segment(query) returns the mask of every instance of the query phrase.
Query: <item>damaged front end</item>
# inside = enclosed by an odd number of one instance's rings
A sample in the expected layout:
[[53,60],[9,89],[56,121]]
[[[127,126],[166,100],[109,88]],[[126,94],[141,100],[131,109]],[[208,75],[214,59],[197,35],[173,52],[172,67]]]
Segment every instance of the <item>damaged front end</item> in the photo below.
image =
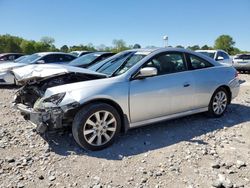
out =
[[49,130],[59,129],[68,126],[72,123],[73,119],[72,118],[72,113],[80,106],[77,102],[66,105],[61,107],[57,107],[52,103],[43,103],[42,99],[38,102],[42,104],[46,104],[46,108],[40,108],[42,109],[35,108],[31,108],[25,105],[20,103],[16,104],[17,108],[21,111],[21,113],[26,120],[28,120],[37,126],[36,131],[41,134]]
[[47,88],[53,87],[66,84],[77,82],[90,80],[102,78],[97,76],[91,75],[86,75],[74,74],[70,74],[57,76],[52,78],[48,78],[43,80],[37,81],[31,81],[17,91],[14,102],[15,106],[21,111],[21,113],[26,120],[28,120],[34,124],[38,127],[36,129],[38,133],[43,133],[48,130],[52,130],[62,128],[67,126],[71,126],[73,119],[74,115],[79,108],[80,104],[73,100],[68,104],[62,106],[58,106],[64,98],[66,94],[65,92],[55,94],[45,98],[44,95]]

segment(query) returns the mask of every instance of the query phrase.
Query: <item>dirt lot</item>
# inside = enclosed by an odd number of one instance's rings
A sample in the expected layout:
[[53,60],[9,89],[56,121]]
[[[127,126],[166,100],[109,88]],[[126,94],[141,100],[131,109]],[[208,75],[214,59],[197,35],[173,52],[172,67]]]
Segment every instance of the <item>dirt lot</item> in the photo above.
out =
[[250,75],[240,75],[242,84],[240,94],[232,103],[223,117],[218,119],[210,119],[201,114],[131,130],[125,135],[120,136],[117,142],[109,148],[98,152],[87,152],[78,147],[74,141],[70,131],[62,131],[48,134],[44,139],[33,131],[34,127],[23,119],[19,112],[11,107],[11,102],[16,89],[3,87],[0,90],[0,187],[125,187],[167,187],[171,188],[222,187],[250,187]]

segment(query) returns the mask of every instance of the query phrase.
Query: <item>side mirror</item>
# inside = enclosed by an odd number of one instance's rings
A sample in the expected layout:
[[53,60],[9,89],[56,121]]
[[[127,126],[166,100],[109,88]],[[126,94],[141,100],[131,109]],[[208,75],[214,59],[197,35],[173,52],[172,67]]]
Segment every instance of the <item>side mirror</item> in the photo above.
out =
[[39,60],[35,63],[40,64],[44,64],[46,62],[43,60]]
[[223,60],[225,59],[221,56],[220,55],[217,59],[217,60],[221,61],[219,60]]
[[156,76],[158,71],[157,70],[156,68],[152,67],[147,67],[140,69],[140,70],[138,74],[137,74],[135,78],[141,79],[143,78]]

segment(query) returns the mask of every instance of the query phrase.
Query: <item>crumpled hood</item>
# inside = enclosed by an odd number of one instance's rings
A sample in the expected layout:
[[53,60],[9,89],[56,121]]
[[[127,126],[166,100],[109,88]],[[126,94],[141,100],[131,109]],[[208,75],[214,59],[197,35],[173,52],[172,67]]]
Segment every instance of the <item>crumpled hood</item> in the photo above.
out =
[[98,73],[87,69],[71,66],[66,65],[50,64],[32,64],[34,65],[29,65],[19,68],[15,69],[12,71],[15,76],[17,81],[22,82],[36,79],[37,80],[42,79],[47,77],[51,77],[59,75],[61,75],[69,73],[79,73],[92,75],[96,75],[102,77],[108,77],[104,74]]
[[0,71],[5,70],[3,71],[7,70],[5,71],[9,70],[12,70],[14,68],[24,66],[27,64],[19,63],[7,62],[5,63],[0,63]]

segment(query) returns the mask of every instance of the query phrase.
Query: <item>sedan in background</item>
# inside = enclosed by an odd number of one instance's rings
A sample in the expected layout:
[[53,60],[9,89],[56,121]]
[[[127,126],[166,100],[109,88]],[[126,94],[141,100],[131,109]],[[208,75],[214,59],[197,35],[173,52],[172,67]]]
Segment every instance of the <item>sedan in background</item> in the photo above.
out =
[[0,66],[0,85],[10,85],[15,84],[15,80],[14,76],[11,72],[14,68],[26,66],[32,64],[43,64],[52,63],[63,64],[68,63],[76,58],[76,56],[70,54],[58,52],[40,52],[42,53],[37,53],[30,55],[27,57],[19,61],[15,62],[11,62],[1,63]]
[[86,54],[91,53],[91,51],[71,51],[70,53],[78,57],[82,56]]
[[209,57],[210,57],[216,61],[218,61],[220,63],[228,65],[232,65],[232,60],[227,52],[226,52],[222,50],[196,50],[196,52],[200,53]]
[[97,69],[96,72],[85,69],[81,73],[74,76],[79,80],[73,84],[70,78],[63,76],[54,77],[45,81],[32,82],[23,87],[17,92],[15,103],[17,107],[21,112],[24,118],[37,125],[37,132],[42,133],[48,130],[56,129],[68,126],[72,126],[72,131],[75,141],[82,147],[89,150],[99,150],[107,147],[112,144],[119,133],[135,127],[202,112],[206,112],[213,117],[219,117],[223,115],[231,101],[238,95],[240,85],[237,75],[237,71],[231,66],[224,66],[208,57],[185,49],[165,48],[158,49],[136,49],[123,52],[118,54],[114,57],[110,58]]
[[22,56],[24,56],[24,54],[20,53],[2,53],[4,54],[0,54],[0,63],[4,61],[13,61]]
[[246,71],[250,71],[250,54],[238,54],[240,55],[236,55],[233,60],[233,66],[239,71],[245,72]]
[[79,57],[68,64],[68,65],[72,66],[83,67],[81,68],[86,68],[97,63],[98,62],[99,62],[105,59],[114,55],[114,53],[110,52],[91,52],[93,53],[86,54],[80,57]]
[[13,62],[18,62],[24,59],[25,58],[26,58],[30,55],[24,55],[14,60]]

